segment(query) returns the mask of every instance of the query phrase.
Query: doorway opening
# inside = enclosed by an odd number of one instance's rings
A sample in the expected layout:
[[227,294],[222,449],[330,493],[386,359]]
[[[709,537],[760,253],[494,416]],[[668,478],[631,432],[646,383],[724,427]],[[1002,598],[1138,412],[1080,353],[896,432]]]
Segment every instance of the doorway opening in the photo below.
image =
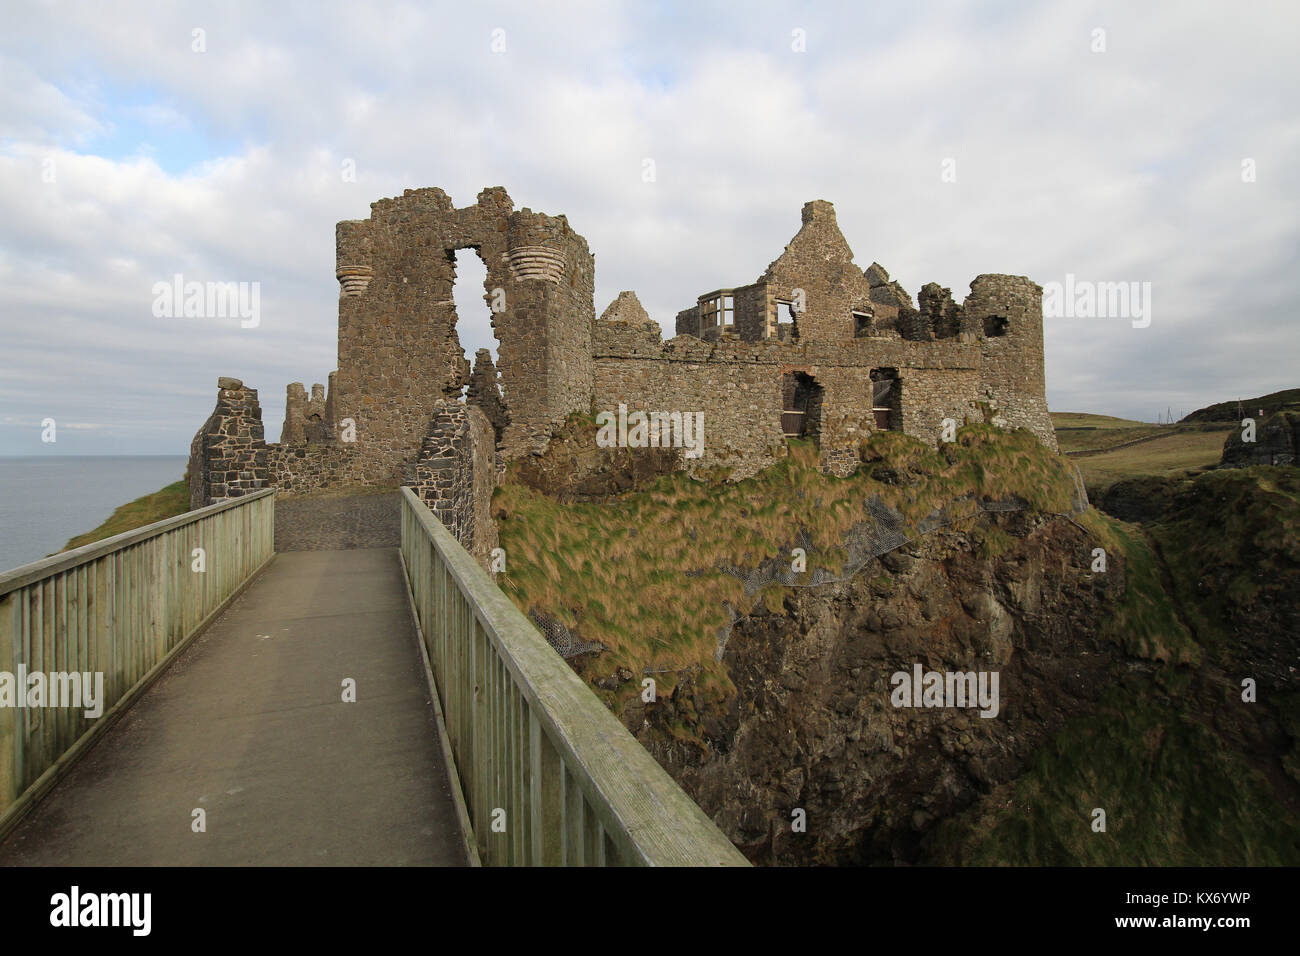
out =
[[901,405],[901,390],[897,368],[881,368],[872,370],[870,374],[872,383],[872,406],[875,428],[879,430],[902,430]]
[[783,434],[788,438],[810,440],[819,445],[821,415],[825,388],[811,376],[802,372],[792,372],[783,376],[783,409],[781,418]]

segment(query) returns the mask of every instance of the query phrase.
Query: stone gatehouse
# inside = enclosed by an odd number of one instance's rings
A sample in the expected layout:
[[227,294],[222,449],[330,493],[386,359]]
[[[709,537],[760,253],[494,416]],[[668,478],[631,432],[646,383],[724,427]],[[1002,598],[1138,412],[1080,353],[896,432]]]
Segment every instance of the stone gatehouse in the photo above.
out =
[[[815,441],[823,468],[842,475],[856,466],[858,444],[876,429],[897,429],[930,442],[939,442],[944,420],[990,419],[1000,427],[1030,429],[1047,447],[1057,448],[1045,401],[1041,288],[1024,276],[980,275],[962,304],[933,282],[919,290],[917,303],[878,263],[860,270],[827,201],[805,203],[801,227],[780,256],[751,284],[713,289],[676,315],[673,338],[666,340],[632,292],[622,292],[597,320],[594,307],[594,257],[564,217],[516,209],[503,187],[481,191],[475,205],[457,209],[438,188],[417,189],[372,204],[369,219],[337,223],[336,277],[339,283],[338,367],[323,385],[288,384],[281,442],[265,443],[256,391],[234,378],[221,378],[216,409],[190,447],[192,508],[270,485],[291,496],[351,487],[412,485],[480,556],[492,540],[486,500],[506,461],[544,451],[554,430],[572,413],[627,410],[703,413],[703,454],[680,465],[742,479],[784,456],[788,438]],[[458,339],[452,293],[457,251],[480,255],[488,270],[483,290],[499,345],[497,365],[480,349],[472,370]]]

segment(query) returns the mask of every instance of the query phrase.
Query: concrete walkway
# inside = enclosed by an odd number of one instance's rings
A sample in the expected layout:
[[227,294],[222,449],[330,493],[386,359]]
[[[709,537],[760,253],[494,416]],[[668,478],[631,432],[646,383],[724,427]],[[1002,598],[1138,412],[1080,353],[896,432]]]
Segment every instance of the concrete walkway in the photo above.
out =
[[[0,847],[0,865],[464,865],[462,844],[396,549],[280,553],[257,581],[180,657]],[[206,833],[192,832],[193,810],[206,811]],[[342,701],[344,679],[355,679],[356,703]]]

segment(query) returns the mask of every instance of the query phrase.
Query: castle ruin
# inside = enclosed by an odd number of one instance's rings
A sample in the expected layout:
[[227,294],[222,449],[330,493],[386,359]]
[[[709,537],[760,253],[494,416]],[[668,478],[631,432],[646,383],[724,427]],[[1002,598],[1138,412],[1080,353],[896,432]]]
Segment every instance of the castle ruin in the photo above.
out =
[[[506,462],[542,452],[568,415],[626,408],[704,414],[703,455],[679,460],[679,467],[743,479],[783,457],[789,437],[815,441],[823,469],[845,475],[857,465],[859,444],[876,429],[897,429],[931,443],[939,442],[945,421],[988,420],[1003,428],[1029,428],[1048,448],[1057,449],[1045,398],[1041,288],[1024,276],[980,275],[961,304],[935,283],[920,289],[917,304],[878,263],[860,270],[827,201],[805,203],[800,231],[754,283],[709,291],[675,316],[675,336],[666,341],[632,292],[622,292],[597,320],[594,307],[594,256],[565,218],[516,209],[502,187],[481,191],[475,205],[457,209],[438,188],[417,189],[372,204],[370,219],[336,224],[336,276],[340,284],[337,369],[323,385],[289,384],[281,441],[265,443],[256,390],[231,377],[219,380],[217,406],[191,445],[191,508],[273,486],[291,497],[332,489],[411,485],[472,552],[482,557],[495,541],[488,505]],[[457,251],[476,252],[487,266],[484,294],[499,345],[497,365],[480,349],[472,370],[458,339],[452,292]]]

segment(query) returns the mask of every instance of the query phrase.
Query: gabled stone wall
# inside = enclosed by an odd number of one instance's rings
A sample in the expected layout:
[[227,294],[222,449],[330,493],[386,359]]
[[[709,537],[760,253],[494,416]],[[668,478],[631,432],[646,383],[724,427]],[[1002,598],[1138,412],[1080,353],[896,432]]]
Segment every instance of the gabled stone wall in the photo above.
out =
[[803,205],[801,228],[779,257],[770,264],[759,280],[767,285],[770,298],[789,300],[800,298],[795,290],[801,290],[805,308],[796,317],[797,334],[800,341],[841,341],[854,338],[853,309],[872,310],[871,285],[863,271],[854,265],[852,252],[838,227],[833,206],[828,201],[816,200]]

